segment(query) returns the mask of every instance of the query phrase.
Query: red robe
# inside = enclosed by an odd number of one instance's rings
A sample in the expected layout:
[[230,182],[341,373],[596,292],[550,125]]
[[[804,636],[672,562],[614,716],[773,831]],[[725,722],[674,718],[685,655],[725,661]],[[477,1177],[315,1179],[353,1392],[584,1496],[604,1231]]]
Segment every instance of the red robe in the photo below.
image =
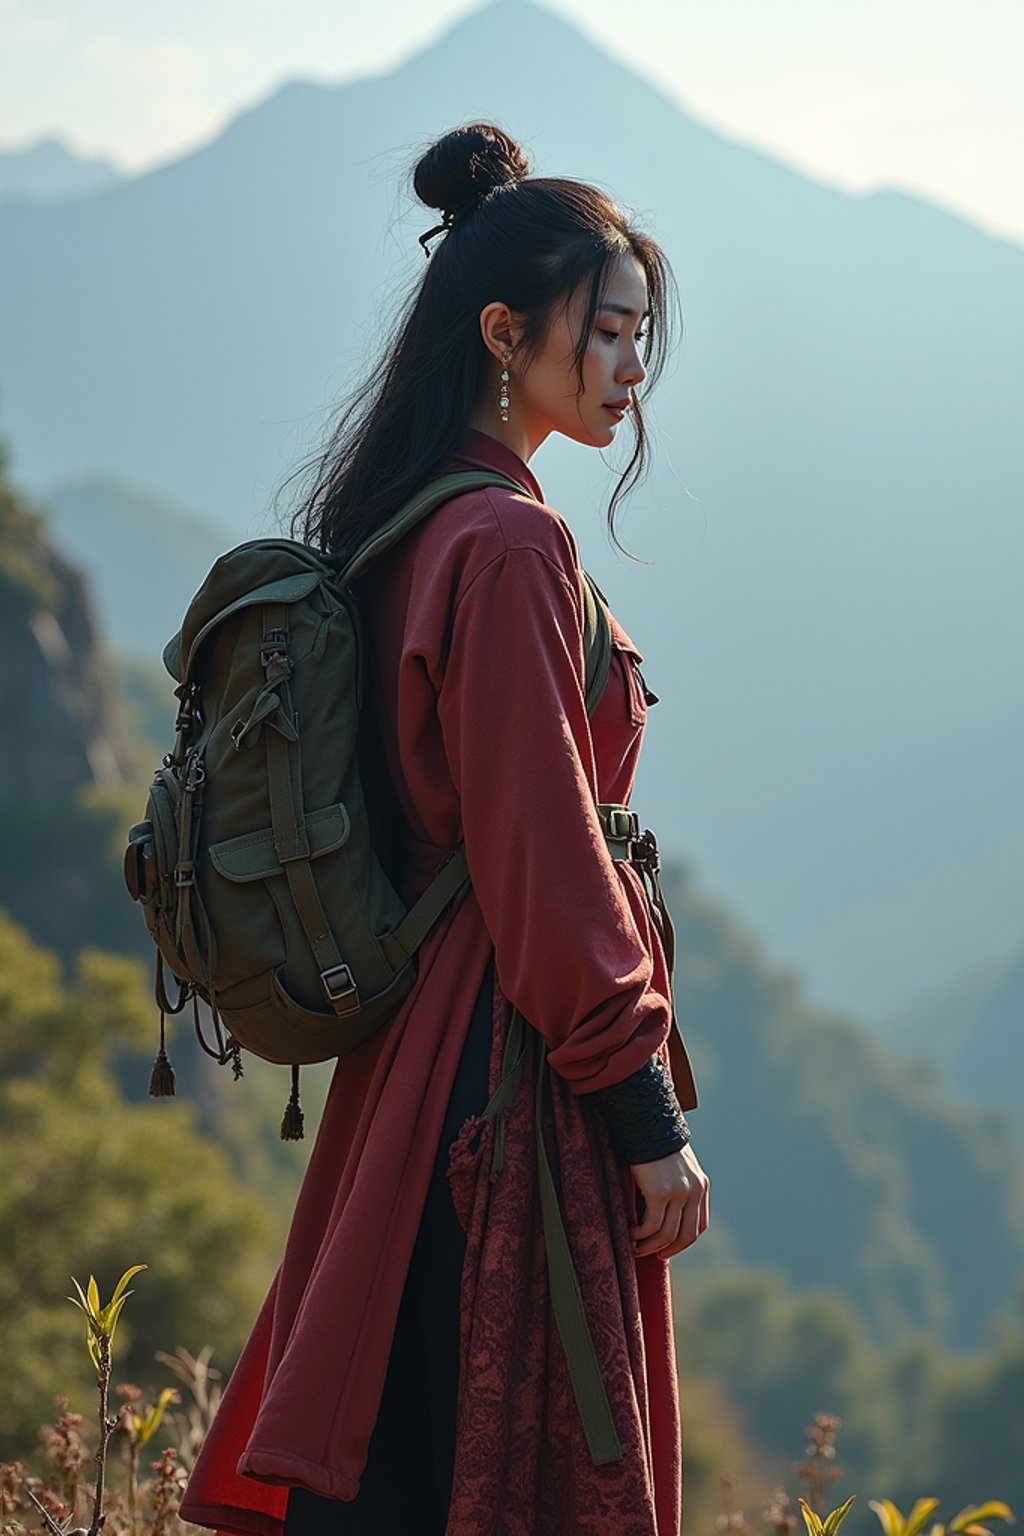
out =
[[[280,1266],[188,1485],[182,1518],[235,1533],[280,1536],[290,1485],[347,1501],[355,1497],[382,1393],[400,1299],[443,1121],[472,1010],[493,947],[497,979],[489,1086],[495,1090],[512,1003],[547,1042],[551,1072],[545,1133],[560,1174],[563,1217],[624,1456],[596,1467],[589,1458],[548,1296],[534,1142],[533,1037],[521,1085],[506,1122],[504,1168],[489,1178],[493,1126],[469,1120],[453,1145],[448,1179],[468,1241],[462,1280],[457,1451],[447,1536],[677,1536],[680,1527],[682,1458],[668,1262],[632,1253],[632,1176],[616,1160],[587,1092],[624,1079],[657,1051],[669,1065],[670,1007],[665,963],[637,872],[609,857],[593,802],[629,800],[647,707],[636,651],[617,624],[608,687],[591,721],[586,715],[578,558],[572,535],[521,458],[489,436],[471,429],[448,468],[491,467],[517,481],[524,493],[493,489],[465,493],[441,507],[365,580],[368,650],[387,762],[409,826],[407,899],[423,890],[444,854],[464,838],[473,890],[454,914],[441,919],[421,950],[417,982],[392,1024],[338,1063]],[[682,1108],[698,1103],[683,1050],[673,1064]]]

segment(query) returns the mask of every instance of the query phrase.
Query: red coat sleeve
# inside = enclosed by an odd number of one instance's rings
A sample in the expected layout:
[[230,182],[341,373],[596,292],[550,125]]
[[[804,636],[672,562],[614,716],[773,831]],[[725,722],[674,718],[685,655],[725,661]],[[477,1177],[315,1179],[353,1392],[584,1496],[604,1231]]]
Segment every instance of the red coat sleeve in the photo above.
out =
[[580,1094],[619,1082],[647,1061],[667,1038],[671,1019],[664,959],[651,929],[642,885],[634,869],[610,858],[595,811],[596,768],[585,704],[581,598],[577,582],[555,560],[533,547],[512,547],[499,554],[475,576],[456,604],[438,707],[446,753],[459,800],[471,882],[494,947],[500,989],[548,1042],[550,1064]]

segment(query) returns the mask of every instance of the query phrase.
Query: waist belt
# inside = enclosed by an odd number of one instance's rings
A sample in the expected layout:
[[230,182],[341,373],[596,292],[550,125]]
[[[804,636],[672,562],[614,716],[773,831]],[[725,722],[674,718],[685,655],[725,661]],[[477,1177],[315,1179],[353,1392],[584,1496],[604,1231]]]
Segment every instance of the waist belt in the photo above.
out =
[[[623,1454],[584,1308],[581,1289],[561,1213],[542,1128],[543,1097],[549,1088],[546,1066],[547,1045],[536,1030],[535,1134],[542,1220],[553,1310],[592,1463],[597,1466],[621,1459]],[[674,964],[674,930],[661,892],[659,848],[653,832],[641,829],[637,814],[624,805],[598,803],[596,810],[611,858],[632,863],[641,873],[653,922],[662,943],[671,980]],[[514,1008],[507,1033],[499,1085],[479,1117],[482,1122],[494,1121],[490,1177],[495,1179],[503,1167],[505,1120],[520,1083],[527,1046],[528,1023]],[[670,1043],[677,1029],[674,1011]]]
[[660,879],[660,855],[655,834],[649,830],[641,830],[638,815],[624,805],[598,804],[596,808],[609,852],[613,859],[630,862],[637,868],[643,879],[653,918],[666,959],[670,982],[673,978],[675,961],[675,931],[663,894]]

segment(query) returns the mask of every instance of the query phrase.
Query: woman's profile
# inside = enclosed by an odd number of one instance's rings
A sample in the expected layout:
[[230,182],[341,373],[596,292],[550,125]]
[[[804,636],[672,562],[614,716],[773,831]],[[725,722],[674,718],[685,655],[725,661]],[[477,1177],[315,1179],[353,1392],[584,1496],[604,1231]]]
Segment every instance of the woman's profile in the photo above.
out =
[[357,601],[364,634],[365,768],[382,860],[410,904],[463,841],[472,885],[466,898],[438,920],[420,949],[416,983],[390,1022],[338,1063],[279,1269],[188,1484],[183,1519],[250,1536],[678,1536],[682,1501],[681,1439],[668,1262],[708,1227],[708,1187],[683,1114],[698,1098],[671,1004],[671,937],[641,869],[652,848],[627,808],[650,702],[636,647],[614,619],[604,691],[588,699],[587,595],[572,531],[546,499],[528,461],[553,431],[600,450],[631,424],[637,448],[611,499],[609,516],[642,469],[647,451],[640,400],[665,356],[670,275],[665,255],[604,192],[579,181],[531,176],[523,150],[496,126],[476,124],[444,134],[415,165],[414,190],[443,219],[420,238],[429,260],[374,371],[339,418],[294,525],[307,544],[350,556],[427,482],[449,471],[485,469],[515,483],[461,492],[442,504],[358,579]]

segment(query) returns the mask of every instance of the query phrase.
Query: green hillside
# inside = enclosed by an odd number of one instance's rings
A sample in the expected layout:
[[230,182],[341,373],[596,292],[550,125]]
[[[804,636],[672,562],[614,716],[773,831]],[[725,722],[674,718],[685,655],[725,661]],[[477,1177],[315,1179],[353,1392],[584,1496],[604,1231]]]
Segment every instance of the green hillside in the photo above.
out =
[[957,984],[905,1011],[892,1020],[886,1031],[888,1041],[902,1052],[927,1054],[937,1060],[946,1089],[960,1098],[981,1104],[994,1103],[1012,1107],[1024,1122],[1024,947],[998,965],[989,965]]
[[952,1099],[921,1066],[887,1054],[867,1028],[808,1005],[795,978],[773,966],[727,913],[696,894],[684,871],[672,868],[665,883],[680,934],[679,973],[683,1032],[694,1049],[701,1106],[692,1116],[696,1142],[714,1183],[719,1257],[775,1269],[797,1290],[821,1285],[847,1295],[879,1343],[922,1329],[956,1349],[980,1346],[991,1318],[1011,1306],[1024,1266],[1024,1158],[1018,1121],[1009,1111],[980,1108]]

